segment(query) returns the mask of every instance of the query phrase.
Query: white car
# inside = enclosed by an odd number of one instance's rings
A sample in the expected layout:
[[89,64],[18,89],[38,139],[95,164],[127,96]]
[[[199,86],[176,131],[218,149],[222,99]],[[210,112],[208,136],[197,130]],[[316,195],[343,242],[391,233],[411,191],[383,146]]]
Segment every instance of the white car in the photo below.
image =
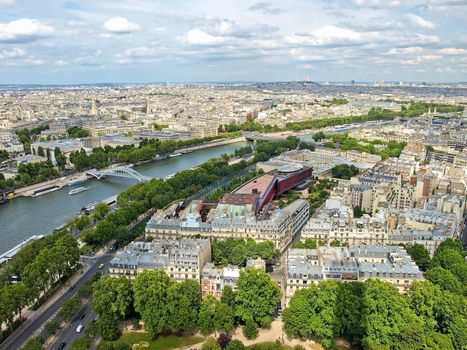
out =
[[79,333],[83,330],[84,326],[83,324],[79,324],[76,329],[76,332]]

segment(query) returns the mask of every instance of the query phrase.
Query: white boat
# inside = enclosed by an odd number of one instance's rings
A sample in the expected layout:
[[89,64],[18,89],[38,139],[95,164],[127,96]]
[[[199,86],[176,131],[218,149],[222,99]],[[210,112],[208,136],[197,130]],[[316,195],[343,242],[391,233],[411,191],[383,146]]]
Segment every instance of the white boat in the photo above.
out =
[[172,158],[177,157],[182,155],[182,153],[178,152],[176,153],[170,154],[169,157]]
[[82,192],[87,190],[87,188],[85,187],[78,187],[78,188],[70,190],[69,193],[69,195],[74,195]]

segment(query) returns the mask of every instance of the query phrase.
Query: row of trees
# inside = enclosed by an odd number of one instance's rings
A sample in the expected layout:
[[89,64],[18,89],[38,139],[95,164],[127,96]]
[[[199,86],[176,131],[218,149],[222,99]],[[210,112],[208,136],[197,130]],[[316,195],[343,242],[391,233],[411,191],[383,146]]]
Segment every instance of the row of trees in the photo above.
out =
[[271,318],[275,311],[281,298],[281,293],[279,287],[264,271],[252,268],[245,268],[241,272],[237,282],[238,290],[234,293],[231,288],[226,287],[220,300],[215,299],[209,295],[202,300],[200,287],[199,283],[193,280],[185,280],[179,283],[172,279],[162,270],[143,271],[131,282],[124,277],[114,278],[106,276],[95,284],[92,302],[92,307],[99,316],[97,323],[100,334],[105,340],[115,340],[119,335],[119,323],[126,318],[136,313],[144,321],[145,329],[153,338],[164,332],[181,333],[199,330],[206,335],[216,331],[229,333],[236,324],[244,324],[244,331],[247,337],[254,338],[258,331],[258,326],[268,326],[271,322]]
[[3,174],[0,174],[0,189],[11,189],[20,187],[28,185],[35,183],[42,182],[59,176],[59,174],[50,161],[44,161],[44,162],[25,164],[20,164],[18,167],[18,174],[14,178],[6,179],[4,178]]
[[[329,280],[296,292],[290,301],[289,307],[283,311],[284,328],[288,335],[301,338],[319,338],[326,347],[332,346],[335,337],[343,337],[353,343],[362,345],[365,349],[392,350],[430,349],[459,350],[467,348],[467,335],[464,328],[467,323],[467,301],[462,290],[453,289],[441,278],[431,278],[429,269],[426,275],[427,281],[417,281],[411,285],[406,295],[401,294],[394,286],[384,281],[371,279],[364,282],[339,283]],[[459,279],[465,278],[465,262],[462,258],[462,248],[459,241],[446,240],[439,248],[430,265],[433,270],[440,268],[455,270]]]
[[95,168],[99,169],[104,168],[114,163],[135,163],[152,159],[158,156],[165,156],[181,148],[196,145],[215,140],[237,136],[240,135],[237,133],[231,133],[197,139],[174,141],[175,140],[162,141],[158,139],[145,139],[141,141],[139,147],[131,145],[121,146],[114,148],[108,146],[93,149],[92,153],[88,155],[83,149],[70,154],[70,160],[78,171],[85,170],[91,168]]
[[[14,320],[16,316],[21,317],[21,310],[31,304],[32,302],[51,289],[61,280],[71,275],[76,269],[79,258],[79,252],[77,241],[69,233],[59,233],[44,241],[51,244],[47,246],[42,246],[42,244],[32,244],[27,246],[28,248],[20,251],[13,259],[12,263],[7,264],[4,270],[2,268],[2,283],[0,291],[0,324],[5,324],[13,328]],[[18,283],[11,283],[13,276],[17,276]]]
[[467,296],[467,263],[464,258],[467,252],[463,251],[462,243],[458,240],[447,239],[440,245],[431,260],[428,252],[424,246],[417,244],[408,246],[407,251],[420,268],[425,271],[425,278],[438,285],[441,289],[455,294]]
[[391,157],[398,157],[407,143],[404,142],[376,140],[369,141],[368,140],[349,137],[347,132],[342,134],[325,134],[321,132],[313,136],[315,140],[327,139],[330,140],[324,143],[325,147],[338,148],[344,151],[353,150],[379,155],[384,159]]
[[246,265],[246,259],[253,259],[259,257],[264,260],[269,264],[273,263],[279,258],[279,253],[272,242],[264,242],[256,243],[253,239],[249,238],[247,240],[241,239],[228,238],[228,239],[219,241],[215,239],[211,242],[212,252],[212,257],[213,261],[216,266],[224,266],[231,264],[242,267]]

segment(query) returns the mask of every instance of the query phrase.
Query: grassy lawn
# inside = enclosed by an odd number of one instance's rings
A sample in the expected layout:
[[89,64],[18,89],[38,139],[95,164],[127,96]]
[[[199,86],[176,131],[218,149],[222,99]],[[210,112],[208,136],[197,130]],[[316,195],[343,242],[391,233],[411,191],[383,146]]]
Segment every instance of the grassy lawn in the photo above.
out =
[[122,335],[119,339],[112,343],[116,344],[125,343],[131,347],[134,344],[143,341],[150,343],[149,350],[167,350],[185,346],[193,345],[204,341],[204,338],[193,336],[182,337],[173,335],[169,336],[160,336],[156,339],[152,340],[148,333],[127,333]]

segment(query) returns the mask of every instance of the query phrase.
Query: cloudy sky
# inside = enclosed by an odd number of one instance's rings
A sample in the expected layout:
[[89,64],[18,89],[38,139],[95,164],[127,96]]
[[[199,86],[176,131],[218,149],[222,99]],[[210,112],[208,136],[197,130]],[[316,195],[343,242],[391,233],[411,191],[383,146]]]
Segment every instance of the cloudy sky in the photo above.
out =
[[410,81],[467,81],[467,0],[279,0],[275,1],[219,0],[92,0],[75,1],[45,0],[0,0],[0,83],[49,83],[195,81],[262,81],[308,79],[316,81],[373,81],[377,80]]

